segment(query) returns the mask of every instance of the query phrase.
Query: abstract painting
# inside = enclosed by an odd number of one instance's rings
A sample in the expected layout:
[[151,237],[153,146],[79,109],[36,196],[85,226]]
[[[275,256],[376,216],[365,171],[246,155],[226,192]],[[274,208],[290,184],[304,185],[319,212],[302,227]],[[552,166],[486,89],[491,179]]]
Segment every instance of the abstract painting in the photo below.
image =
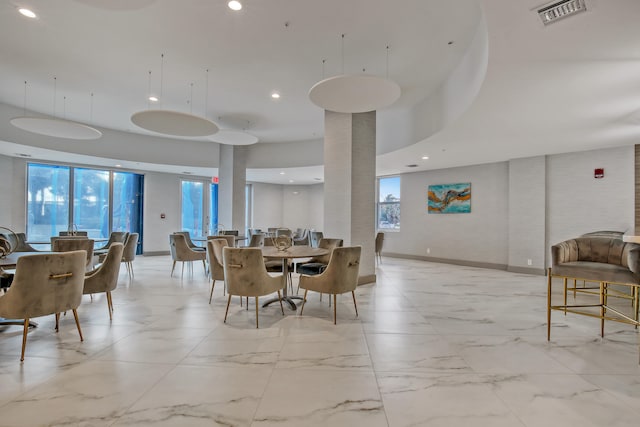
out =
[[471,210],[471,183],[460,183],[456,184],[429,185],[428,190],[428,213],[435,213],[439,214],[446,213],[469,213]]

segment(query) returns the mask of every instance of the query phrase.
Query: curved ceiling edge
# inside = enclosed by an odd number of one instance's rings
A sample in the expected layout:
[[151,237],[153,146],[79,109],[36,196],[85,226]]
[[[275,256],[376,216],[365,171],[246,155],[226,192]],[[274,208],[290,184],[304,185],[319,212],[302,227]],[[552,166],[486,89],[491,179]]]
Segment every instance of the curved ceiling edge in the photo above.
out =
[[461,116],[473,103],[479,93],[485,78],[489,61],[488,30],[484,14],[480,12],[477,29],[469,48],[458,65],[438,90],[432,93],[408,111],[382,111],[378,116],[378,146],[377,155],[385,154],[411,146],[441,131]]

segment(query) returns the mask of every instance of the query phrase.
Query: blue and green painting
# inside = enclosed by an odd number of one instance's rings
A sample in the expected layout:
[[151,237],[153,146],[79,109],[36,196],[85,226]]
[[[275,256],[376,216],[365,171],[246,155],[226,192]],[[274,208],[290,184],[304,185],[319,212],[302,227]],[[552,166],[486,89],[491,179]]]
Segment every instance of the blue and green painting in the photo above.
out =
[[434,213],[438,214],[449,213],[469,213],[471,210],[471,183],[459,183],[454,184],[428,185],[428,213]]

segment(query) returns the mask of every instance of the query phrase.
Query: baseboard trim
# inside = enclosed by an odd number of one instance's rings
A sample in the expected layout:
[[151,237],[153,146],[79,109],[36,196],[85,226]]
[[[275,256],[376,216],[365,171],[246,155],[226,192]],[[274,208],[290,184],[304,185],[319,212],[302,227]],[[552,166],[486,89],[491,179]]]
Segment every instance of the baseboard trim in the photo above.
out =
[[509,266],[506,271],[517,273],[546,276],[546,269],[529,267]]
[[358,278],[358,282],[357,285],[359,286],[361,285],[368,284],[376,282],[376,275],[374,274],[372,274],[370,275],[359,276]]
[[466,260],[462,260],[443,258],[431,257],[407,254],[391,253],[383,253],[383,257],[386,256],[394,258],[402,258],[449,264],[482,268],[494,269],[499,270],[505,270],[506,272],[508,266],[505,264],[501,264],[481,262]]

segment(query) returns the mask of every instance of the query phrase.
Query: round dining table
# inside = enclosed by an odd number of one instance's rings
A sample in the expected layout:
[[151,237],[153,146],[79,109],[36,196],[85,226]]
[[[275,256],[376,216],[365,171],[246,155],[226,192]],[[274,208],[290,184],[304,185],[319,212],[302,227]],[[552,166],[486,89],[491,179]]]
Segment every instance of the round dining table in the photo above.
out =
[[[302,300],[303,298],[299,296],[289,296],[287,292],[287,277],[289,273],[289,260],[296,258],[306,258],[330,254],[330,250],[321,248],[317,248],[301,245],[299,246],[292,246],[284,250],[281,250],[274,246],[263,246],[261,249],[264,258],[271,259],[282,259],[283,294],[282,298],[283,302],[287,302],[292,310],[296,310],[297,306],[293,300],[296,299]],[[279,301],[278,298],[274,298],[265,302],[262,307],[265,307],[272,303]]]

